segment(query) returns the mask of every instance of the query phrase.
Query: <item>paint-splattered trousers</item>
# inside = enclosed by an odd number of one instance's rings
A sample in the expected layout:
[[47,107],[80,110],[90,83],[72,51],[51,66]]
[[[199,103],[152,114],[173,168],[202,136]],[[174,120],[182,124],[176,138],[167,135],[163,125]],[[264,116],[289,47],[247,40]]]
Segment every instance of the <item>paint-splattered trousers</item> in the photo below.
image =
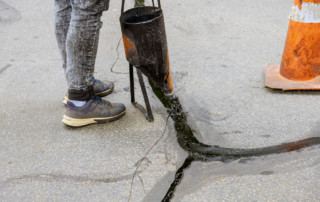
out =
[[93,93],[93,87],[92,89],[93,82],[92,78],[93,76],[99,38],[99,33],[102,23],[100,19],[103,11],[107,10],[109,6],[109,0],[55,0],[55,33],[60,53],[62,57],[68,86],[69,99],[76,100],[87,100]]

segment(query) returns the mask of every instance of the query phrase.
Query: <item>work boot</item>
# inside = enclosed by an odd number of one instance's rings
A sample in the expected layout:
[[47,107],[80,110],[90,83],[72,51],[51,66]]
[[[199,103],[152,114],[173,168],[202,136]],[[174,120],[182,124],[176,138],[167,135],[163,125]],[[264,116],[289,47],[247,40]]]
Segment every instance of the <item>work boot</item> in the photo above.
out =
[[78,127],[85,126],[90,124],[99,123],[104,123],[114,121],[122,117],[125,113],[126,109],[124,105],[119,103],[111,103],[98,97],[99,96],[94,96],[89,99],[83,107],[76,107],[71,101],[67,101],[66,110],[65,114],[62,121],[65,124],[72,127]]
[[[96,96],[103,97],[108,95],[111,94],[114,88],[114,84],[112,82],[108,81],[103,82],[93,77],[92,78],[94,82],[93,85],[93,90]],[[69,101],[68,94],[66,94],[65,98],[64,96],[63,104],[67,105],[67,101]]]

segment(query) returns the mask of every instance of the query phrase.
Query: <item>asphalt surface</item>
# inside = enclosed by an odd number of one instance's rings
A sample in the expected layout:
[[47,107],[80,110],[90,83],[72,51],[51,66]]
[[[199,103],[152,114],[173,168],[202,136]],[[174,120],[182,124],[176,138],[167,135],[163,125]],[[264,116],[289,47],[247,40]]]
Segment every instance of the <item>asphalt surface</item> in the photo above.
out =
[[[167,121],[167,112],[154,95],[149,86],[147,88],[155,118],[155,123],[149,123],[140,112],[130,104],[128,69],[122,43],[118,46],[121,35],[119,22],[120,2],[111,1],[109,11],[104,13],[95,73],[96,78],[115,81],[115,92],[106,99],[115,102],[123,102],[127,107],[127,115],[114,123],[94,125],[78,129],[71,129],[60,123],[65,110],[62,101],[66,91],[66,84],[54,35],[53,2],[35,0],[15,1],[1,0],[0,5],[0,160],[0,201],[128,201],[129,196],[131,201],[161,201],[174,178],[175,172],[182,164],[187,155],[178,145],[171,120]],[[177,0],[173,1],[162,1],[164,13],[175,92],[179,97],[199,140],[208,144],[236,148],[251,148],[268,146],[315,136],[319,138],[319,92],[307,91],[286,92],[270,90],[264,87],[264,68],[267,64],[280,63],[288,25],[288,17],[293,1],[286,0],[208,1]],[[319,201],[320,175],[320,147],[316,146],[296,152],[250,159],[244,159],[226,163],[220,162],[194,162],[184,174],[183,182],[177,187],[173,201]],[[143,101],[137,82],[136,84],[137,100]],[[141,165],[135,174],[137,167],[143,158]],[[134,6],[132,1],[126,7]]]

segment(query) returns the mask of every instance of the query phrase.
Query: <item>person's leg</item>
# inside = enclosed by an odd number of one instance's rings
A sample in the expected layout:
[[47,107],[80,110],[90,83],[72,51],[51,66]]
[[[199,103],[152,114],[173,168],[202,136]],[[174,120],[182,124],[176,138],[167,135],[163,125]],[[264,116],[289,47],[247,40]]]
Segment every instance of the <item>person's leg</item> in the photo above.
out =
[[66,68],[66,38],[68,30],[71,17],[71,13],[72,9],[70,2],[70,0],[55,0],[55,6],[54,10],[55,14],[55,33],[58,46],[60,54],[61,54],[63,61],[63,65],[64,71]]
[[92,79],[94,70],[99,38],[99,33],[102,23],[100,20],[102,12],[108,9],[109,0],[71,0],[72,13],[66,40],[66,53],[67,57],[66,64],[66,75],[68,86],[69,99],[83,101],[94,95],[93,88],[93,84],[94,80]]
[[68,85],[69,101],[67,101],[66,112],[63,118],[62,122],[69,126],[78,127],[96,123],[107,122],[116,120],[125,114],[125,105],[118,103],[111,103],[96,96],[94,96],[99,89],[94,83],[100,83],[93,78],[94,68],[97,51],[99,36],[99,31],[102,25],[100,18],[103,11],[108,9],[109,0],[71,0],[72,11],[71,18],[66,39],[66,76]]
[[[66,70],[66,59],[67,61],[66,54],[66,40],[70,22],[72,9],[70,0],[55,0],[55,33],[59,51],[62,57],[64,70]],[[114,85],[113,83],[109,81],[105,81],[103,82],[93,78],[94,83],[93,87],[95,95],[102,97],[107,95],[111,93],[113,91]],[[66,105],[69,99],[67,94],[64,98],[63,103]],[[107,3],[104,4],[107,5]]]

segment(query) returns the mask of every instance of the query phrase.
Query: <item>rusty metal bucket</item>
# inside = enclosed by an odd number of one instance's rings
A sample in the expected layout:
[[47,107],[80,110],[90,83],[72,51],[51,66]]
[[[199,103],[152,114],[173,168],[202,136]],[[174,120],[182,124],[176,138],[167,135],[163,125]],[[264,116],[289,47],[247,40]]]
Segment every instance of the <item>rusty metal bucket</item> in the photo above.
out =
[[130,64],[137,68],[145,75],[155,82],[159,87],[163,89],[165,93],[169,95],[173,93],[173,88],[168,53],[166,34],[163,13],[161,7],[160,1],[158,1],[158,7],[138,7],[130,9],[124,12],[124,0],[123,2],[120,21],[126,58]]
[[[152,80],[154,83],[162,89],[167,97],[173,97],[173,87],[169,59],[163,12],[162,12],[160,0],[158,0],[158,7],[155,7],[153,1],[153,7],[138,7],[130,9],[124,12],[124,8],[125,0],[122,0],[122,4],[120,20],[121,27],[126,58],[129,63],[130,75],[130,82],[131,100],[132,104],[144,113],[146,118],[150,121],[153,121],[153,116],[143,79],[142,73]],[[139,80],[146,107],[146,109],[135,101],[133,67],[136,67]]]

